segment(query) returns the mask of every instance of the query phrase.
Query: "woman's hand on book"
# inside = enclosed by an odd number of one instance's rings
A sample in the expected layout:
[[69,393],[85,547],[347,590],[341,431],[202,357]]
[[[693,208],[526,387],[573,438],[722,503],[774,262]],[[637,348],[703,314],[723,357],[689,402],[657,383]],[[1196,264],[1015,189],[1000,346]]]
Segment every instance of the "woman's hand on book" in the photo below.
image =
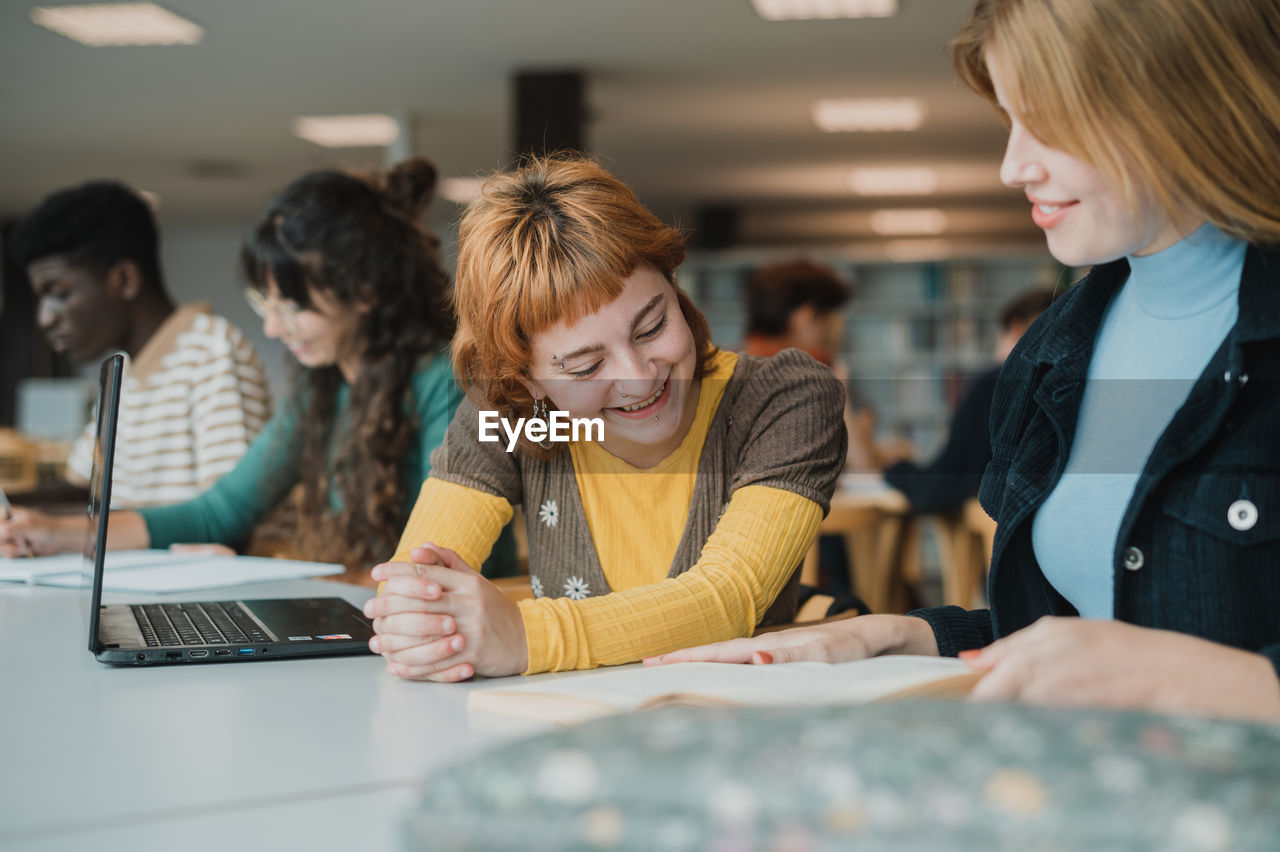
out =
[[716,662],[762,664],[805,661],[840,662],[893,653],[937,655],[937,645],[928,623],[919,618],[887,615],[867,615],[827,623],[775,631],[757,637],[737,639],[675,651],[645,659],[646,666],[680,662]]
[[1015,700],[1033,704],[1138,708],[1156,711],[1280,719],[1280,687],[1273,664],[1266,657],[1177,632],[1145,628],[1121,622],[1064,617],[1043,617],[1031,626],[1003,638],[981,650],[962,652],[961,657],[974,668],[988,671],[971,693],[972,700]]
[[454,552],[428,543],[410,552],[411,563],[387,563],[374,567],[373,579],[386,582],[380,595],[366,603],[364,613],[372,619],[376,635],[370,642],[370,649],[384,656],[390,673],[409,679],[448,682],[463,680],[477,674],[492,676],[518,674],[528,667],[523,621],[517,606]]

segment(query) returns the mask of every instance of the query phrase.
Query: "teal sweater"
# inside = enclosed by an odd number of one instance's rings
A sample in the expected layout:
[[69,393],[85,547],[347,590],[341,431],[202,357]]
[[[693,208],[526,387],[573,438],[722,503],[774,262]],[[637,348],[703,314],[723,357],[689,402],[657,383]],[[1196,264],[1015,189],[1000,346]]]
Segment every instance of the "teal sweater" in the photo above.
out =
[[[257,524],[279,503],[300,480],[301,433],[297,424],[297,405],[286,405],[268,422],[236,467],[202,495],[182,503],[139,510],[148,529],[151,547],[164,548],[179,542],[215,542],[238,545],[248,540]],[[453,378],[450,359],[443,352],[424,363],[412,378],[412,414],[419,424],[418,439],[402,460],[401,470],[406,486],[403,514],[406,519],[430,470],[430,454],[441,442],[463,394]],[[483,569],[486,576],[506,576],[514,564],[514,543],[508,527]],[[344,381],[339,390],[335,407],[335,419],[341,424],[348,415],[350,388]],[[342,507],[339,495],[331,491],[330,504],[335,511]]]

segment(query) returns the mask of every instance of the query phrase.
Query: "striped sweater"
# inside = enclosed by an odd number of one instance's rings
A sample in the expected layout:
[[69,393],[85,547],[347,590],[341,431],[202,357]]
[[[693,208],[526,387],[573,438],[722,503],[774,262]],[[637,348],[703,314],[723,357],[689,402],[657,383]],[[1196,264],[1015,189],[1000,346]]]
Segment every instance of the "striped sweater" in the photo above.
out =
[[[162,325],[133,360],[126,364],[115,453],[112,502],[118,508],[134,508],[174,503],[199,495],[235,466],[270,415],[270,396],[259,356],[242,333],[225,319],[211,313],[208,302],[179,307]],[[68,479],[87,481],[91,468],[94,429],[92,421],[78,440],[68,461]]]

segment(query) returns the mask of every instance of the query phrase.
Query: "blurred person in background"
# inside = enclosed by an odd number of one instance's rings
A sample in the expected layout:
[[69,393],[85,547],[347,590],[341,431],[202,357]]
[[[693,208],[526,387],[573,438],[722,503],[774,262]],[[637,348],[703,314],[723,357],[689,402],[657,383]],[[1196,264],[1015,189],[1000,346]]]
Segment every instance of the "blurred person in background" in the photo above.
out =
[[[378,175],[364,176],[336,170],[315,170],[292,182],[270,205],[244,242],[240,259],[250,304],[263,319],[265,335],[283,341],[300,366],[291,394],[238,465],[206,493],[188,501],[136,511],[113,512],[107,546],[118,550],[202,542],[231,547],[243,545],[259,522],[296,487],[296,532],[290,555],[348,566],[347,581],[367,581],[369,567],[392,550],[430,467],[430,454],[440,443],[461,397],[446,348],[455,330],[446,276],[438,264],[438,240],[417,222],[435,192],[436,169],[419,157]],[[19,508],[11,522],[0,522],[0,551],[13,555],[26,539],[38,553],[77,549],[83,542],[83,518],[52,518]],[[507,573],[514,563],[514,540],[506,530],[485,570]]]
[[[8,244],[12,257],[26,271],[37,300],[37,321],[53,349],[78,364],[91,364],[119,350],[127,355],[113,479],[113,504],[126,507],[153,506],[188,499],[205,491],[237,464],[270,415],[269,392],[259,356],[239,329],[212,311],[208,301],[176,307],[166,288],[160,263],[158,231],[151,209],[139,193],[114,181],[93,181],[50,194],[16,226]],[[85,486],[91,471],[94,424],[90,420],[69,454],[67,480]]]
[[972,379],[951,420],[946,445],[933,460],[925,464],[902,460],[889,465],[883,471],[884,480],[907,496],[913,511],[924,514],[957,510],[967,500],[977,496],[983,474],[992,457],[990,434],[991,409],[998,375],[1005,360],[1022,335],[1053,301],[1054,288],[1035,288],[1021,294],[1002,307],[999,316],[1000,327],[994,353],[998,363]]

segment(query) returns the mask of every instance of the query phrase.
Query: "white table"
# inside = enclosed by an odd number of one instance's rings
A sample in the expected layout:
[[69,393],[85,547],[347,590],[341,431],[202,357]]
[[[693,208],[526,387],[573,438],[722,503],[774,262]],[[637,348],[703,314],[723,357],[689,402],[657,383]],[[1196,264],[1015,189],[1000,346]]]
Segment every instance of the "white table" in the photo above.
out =
[[[11,852],[99,849],[178,852],[273,847],[314,852],[397,849],[401,817],[433,769],[537,728],[528,724],[467,716],[465,706],[470,684],[406,683],[387,674],[380,657],[368,656],[116,669],[99,663],[88,653],[78,591],[0,584],[0,847]],[[268,583],[175,596],[181,600],[324,596],[341,596],[360,606],[372,589],[314,580]],[[144,598],[107,594],[104,602],[132,602]]]

